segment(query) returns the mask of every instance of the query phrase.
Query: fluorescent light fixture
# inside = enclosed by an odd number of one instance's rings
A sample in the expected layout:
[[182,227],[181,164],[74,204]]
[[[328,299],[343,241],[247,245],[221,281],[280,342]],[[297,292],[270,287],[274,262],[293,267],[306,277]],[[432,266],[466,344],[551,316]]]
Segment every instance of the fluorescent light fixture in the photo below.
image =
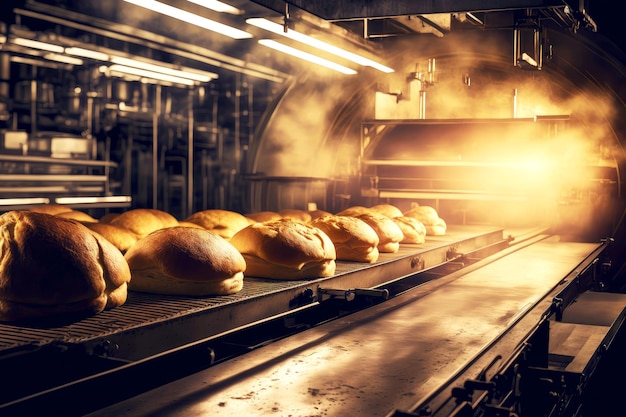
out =
[[65,53],[71,55],[103,61],[108,61],[110,56],[104,53],[88,49],[77,47],[69,47],[65,49]]
[[43,42],[38,41],[29,39],[22,38],[14,38],[12,42],[17,45],[37,49],[58,53],[63,53],[64,49],[62,46]]
[[394,72],[394,70],[374,61],[324,42],[312,37],[295,31],[290,29],[285,30],[284,26],[264,18],[251,18],[246,20],[246,23],[305,44],[346,59],[363,66],[368,66],[383,72],[388,73]]
[[159,73],[166,74],[171,76],[185,78],[201,82],[208,82],[213,79],[218,78],[218,75],[214,73],[189,70],[179,70],[159,65],[122,57],[113,56],[109,59],[112,63],[130,67],[133,67]]
[[250,33],[238,29],[198,15],[183,10],[160,2],[155,0],[125,0],[125,1],[138,6],[146,8],[153,11],[200,27],[206,29],[216,32],[235,39],[243,39],[253,37]]
[[132,201],[131,196],[107,196],[103,197],[60,197],[55,199],[56,204],[82,204],[105,203],[127,203]]
[[42,56],[46,59],[73,65],[83,65],[83,61],[81,59],[64,55],[53,53],[47,53]]
[[300,50],[283,44],[276,41],[266,39],[262,39],[258,41],[260,44],[291,55],[310,62],[323,66],[348,75],[352,75],[357,73],[355,70],[306,52]]
[[145,78],[157,80],[165,81],[177,84],[189,85],[193,85],[194,81],[187,78],[177,77],[157,72],[121,65],[115,64],[108,67],[108,71],[112,73],[119,73],[128,74]]
[[190,2],[201,6],[217,12],[238,15],[242,14],[242,11],[230,5],[225,3],[218,0],[187,0]]
[[50,198],[2,198],[0,201],[0,205],[4,206],[5,205],[31,205],[46,204],[50,203]]

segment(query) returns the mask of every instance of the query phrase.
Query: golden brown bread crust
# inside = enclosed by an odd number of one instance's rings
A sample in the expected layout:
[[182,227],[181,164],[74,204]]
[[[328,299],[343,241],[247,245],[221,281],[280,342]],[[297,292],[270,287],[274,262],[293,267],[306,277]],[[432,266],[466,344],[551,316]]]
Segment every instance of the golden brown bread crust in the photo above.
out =
[[113,218],[110,223],[130,230],[140,239],[152,232],[163,228],[177,226],[179,221],[173,216],[166,212],[156,209],[139,208],[126,211]]
[[252,224],[241,230],[232,237],[230,241],[243,255],[247,265],[246,275],[280,279],[300,279],[329,276],[334,274],[336,266],[336,251],[333,243],[325,233],[318,229],[300,221],[288,219],[278,220]]
[[332,213],[324,210],[318,209],[316,210],[312,210],[308,211],[311,217],[311,221],[321,217],[328,216],[332,215]]
[[278,220],[282,218],[282,217],[278,212],[270,211],[260,211],[258,212],[251,213],[244,215],[248,218],[254,221],[255,222],[261,222],[273,220]]
[[369,207],[362,206],[356,205],[358,206],[352,206],[345,209],[337,213],[336,214],[336,215],[345,216],[351,216],[353,217],[359,214],[367,213],[371,213],[373,211],[368,208]]
[[402,231],[404,236],[400,243],[411,244],[420,244],[425,242],[426,230],[425,226],[418,220],[414,218],[405,216],[392,217],[392,221],[398,225]]
[[124,254],[137,240],[137,236],[131,231],[123,227],[112,224],[97,222],[99,223],[85,223],[86,227],[95,232],[98,233],[111,243]]
[[178,225],[180,226],[187,227],[203,229],[205,229],[205,228],[198,224],[185,221],[180,221]]
[[341,260],[373,263],[379,258],[379,252],[377,248],[379,243],[379,239],[377,234],[372,227],[362,220],[355,217],[330,215],[320,217],[311,221],[310,225],[319,229],[326,233],[335,245],[337,260]]
[[100,224],[101,223],[110,223],[112,220],[120,215],[120,213],[108,213],[104,215],[99,219]]
[[62,205],[56,204],[43,204],[45,205],[34,206],[28,209],[29,211],[54,215],[65,212],[68,212],[72,210],[70,207]]
[[218,209],[206,209],[208,210],[199,211],[194,213],[183,221],[197,224],[210,231],[228,240],[236,233],[250,224],[247,218],[243,215],[234,211]]
[[424,224],[427,235],[434,235],[436,236],[445,235],[447,226],[444,220],[440,218],[437,212],[433,207],[427,206],[415,206],[404,213],[404,216],[415,218]]
[[288,219],[300,221],[306,223],[311,220],[311,214],[307,211],[296,209],[283,209],[278,212],[283,219]]
[[404,238],[403,233],[399,226],[386,216],[372,212],[362,213],[353,216],[362,220],[372,227],[379,237],[378,251],[382,253],[396,253],[399,249],[399,242]]
[[26,211],[11,211],[0,216],[0,243],[2,250],[0,257],[0,320],[7,321],[37,320],[42,319],[50,320],[60,316],[80,317],[97,313],[104,309],[119,306],[126,301],[127,284],[130,280],[130,270],[120,251],[102,237],[95,234],[78,222],[41,213]]
[[398,217],[403,215],[403,212],[397,207],[393,205],[385,203],[381,203],[370,207],[369,209],[377,213],[382,214],[390,218]]
[[82,223],[96,223],[99,221],[91,216],[85,212],[77,210],[71,210],[69,211],[61,212],[55,215],[55,216],[64,218],[71,219],[78,221]]
[[245,260],[236,248],[223,238],[205,229],[181,226],[159,229],[140,240],[126,252],[125,257],[132,272],[132,280],[129,286],[130,290],[163,294],[194,295],[223,295],[238,292],[243,286],[243,273],[246,268]]

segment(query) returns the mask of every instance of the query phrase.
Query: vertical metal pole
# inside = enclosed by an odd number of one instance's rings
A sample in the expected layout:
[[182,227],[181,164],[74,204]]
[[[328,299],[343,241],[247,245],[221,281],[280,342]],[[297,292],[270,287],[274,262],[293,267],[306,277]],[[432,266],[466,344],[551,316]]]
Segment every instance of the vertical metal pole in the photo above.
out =
[[194,183],[194,115],[193,102],[195,90],[190,88],[188,95],[188,132],[187,167],[187,198],[186,209],[183,214],[186,219],[193,211]]
[[238,173],[241,165],[241,120],[242,116],[241,107],[241,93],[242,85],[241,74],[237,73],[236,78],[235,105],[235,133],[234,137],[235,143],[234,142],[235,161],[234,168],[230,170],[229,177],[229,194],[231,199],[230,203],[233,204],[232,198],[234,194],[235,184],[234,185],[235,176],[234,174]]
[[519,63],[520,33],[518,28],[515,28],[513,34],[513,65],[517,67]]
[[161,110],[161,86],[157,84],[155,87],[154,108],[153,115],[153,126],[152,133],[153,131],[152,144],[153,149],[152,166],[152,206],[155,210],[158,206],[158,164],[159,160],[158,131],[158,127]]
[[517,90],[516,87],[513,91],[513,113],[512,117],[515,118],[517,117]]
[[422,119],[426,119],[426,90],[422,89],[420,90],[419,101],[419,107],[420,105],[419,113],[420,111],[419,118]]
[[34,137],[38,131],[37,120],[37,91],[38,87],[37,72],[37,66],[33,65],[31,69],[31,75],[32,77],[30,85],[30,92],[31,106],[30,110],[31,124],[31,133]]

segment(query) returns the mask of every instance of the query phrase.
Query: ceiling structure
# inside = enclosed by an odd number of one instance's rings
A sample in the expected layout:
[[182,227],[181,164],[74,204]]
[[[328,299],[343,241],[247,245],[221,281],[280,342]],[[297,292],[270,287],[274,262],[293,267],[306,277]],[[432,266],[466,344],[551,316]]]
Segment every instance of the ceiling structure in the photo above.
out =
[[[177,19],[169,11],[155,12],[136,5],[136,0],[114,0],[103,2],[76,0],[23,0],[2,14],[10,17],[4,22],[8,36],[30,36],[45,42],[62,43],[64,47],[97,48],[169,62],[181,66],[202,67],[222,77],[237,74],[278,82],[288,78],[292,70],[291,63],[278,53],[259,46],[262,40],[272,41],[278,39],[295,48],[298,43],[247,23],[249,18],[266,18],[274,23],[336,46],[374,60],[384,59],[381,46],[389,37],[422,35],[441,37],[454,30],[485,29],[550,24],[576,31],[597,29],[593,18],[587,14],[583,3],[571,5],[562,0],[465,0],[452,2],[447,0],[425,1],[403,0],[394,1],[300,0],[232,0],[224,2],[236,9],[233,13],[216,12],[200,5],[201,0],[160,0],[151,2],[179,8],[185,11],[243,31],[246,37],[235,39],[225,36],[225,31],[209,32],[185,17]],[[358,66],[346,61],[342,56],[342,64],[356,71]],[[323,58],[338,60],[326,51],[321,51]],[[305,51],[312,53],[312,48],[304,47]]]

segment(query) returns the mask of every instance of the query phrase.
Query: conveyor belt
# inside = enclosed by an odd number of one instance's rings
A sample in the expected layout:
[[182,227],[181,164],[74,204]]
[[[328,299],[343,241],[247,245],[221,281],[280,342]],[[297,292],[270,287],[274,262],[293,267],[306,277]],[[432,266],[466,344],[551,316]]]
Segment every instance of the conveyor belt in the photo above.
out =
[[[122,306],[86,319],[63,326],[47,328],[18,326],[9,324],[0,324],[0,357],[24,350],[29,351],[36,348],[53,344],[81,345],[87,352],[107,350],[106,354],[127,361],[136,360],[269,317],[283,313],[298,306],[294,305],[306,289],[315,290],[322,285],[329,288],[370,288],[400,277],[427,269],[445,262],[450,253],[462,253],[497,244],[508,245],[501,228],[478,226],[450,226],[446,236],[429,237],[426,243],[419,245],[403,245],[396,254],[382,254],[376,264],[366,264],[353,262],[338,262],[335,276],[327,278],[301,281],[286,281],[245,277],[243,290],[235,295],[215,297],[186,297],[153,295],[130,292],[127,302]],[[309,303],[314,300],[302,300]]]
[[[577,268],[581,261],[597,248],[597,244],[559,242],[558,238],[550,238],[521,249],[495,262],[457,277],[443,286],[434,281],[373,307],[310,329],[123,402],[91,414],[91,417],[111,416],[231,416],[254,415],[311,416],[384,416],[392,409],[407,409],[442,384],[518,320],[561,285],[564,277]],[[432,284],[440,289],[428,288]]]

